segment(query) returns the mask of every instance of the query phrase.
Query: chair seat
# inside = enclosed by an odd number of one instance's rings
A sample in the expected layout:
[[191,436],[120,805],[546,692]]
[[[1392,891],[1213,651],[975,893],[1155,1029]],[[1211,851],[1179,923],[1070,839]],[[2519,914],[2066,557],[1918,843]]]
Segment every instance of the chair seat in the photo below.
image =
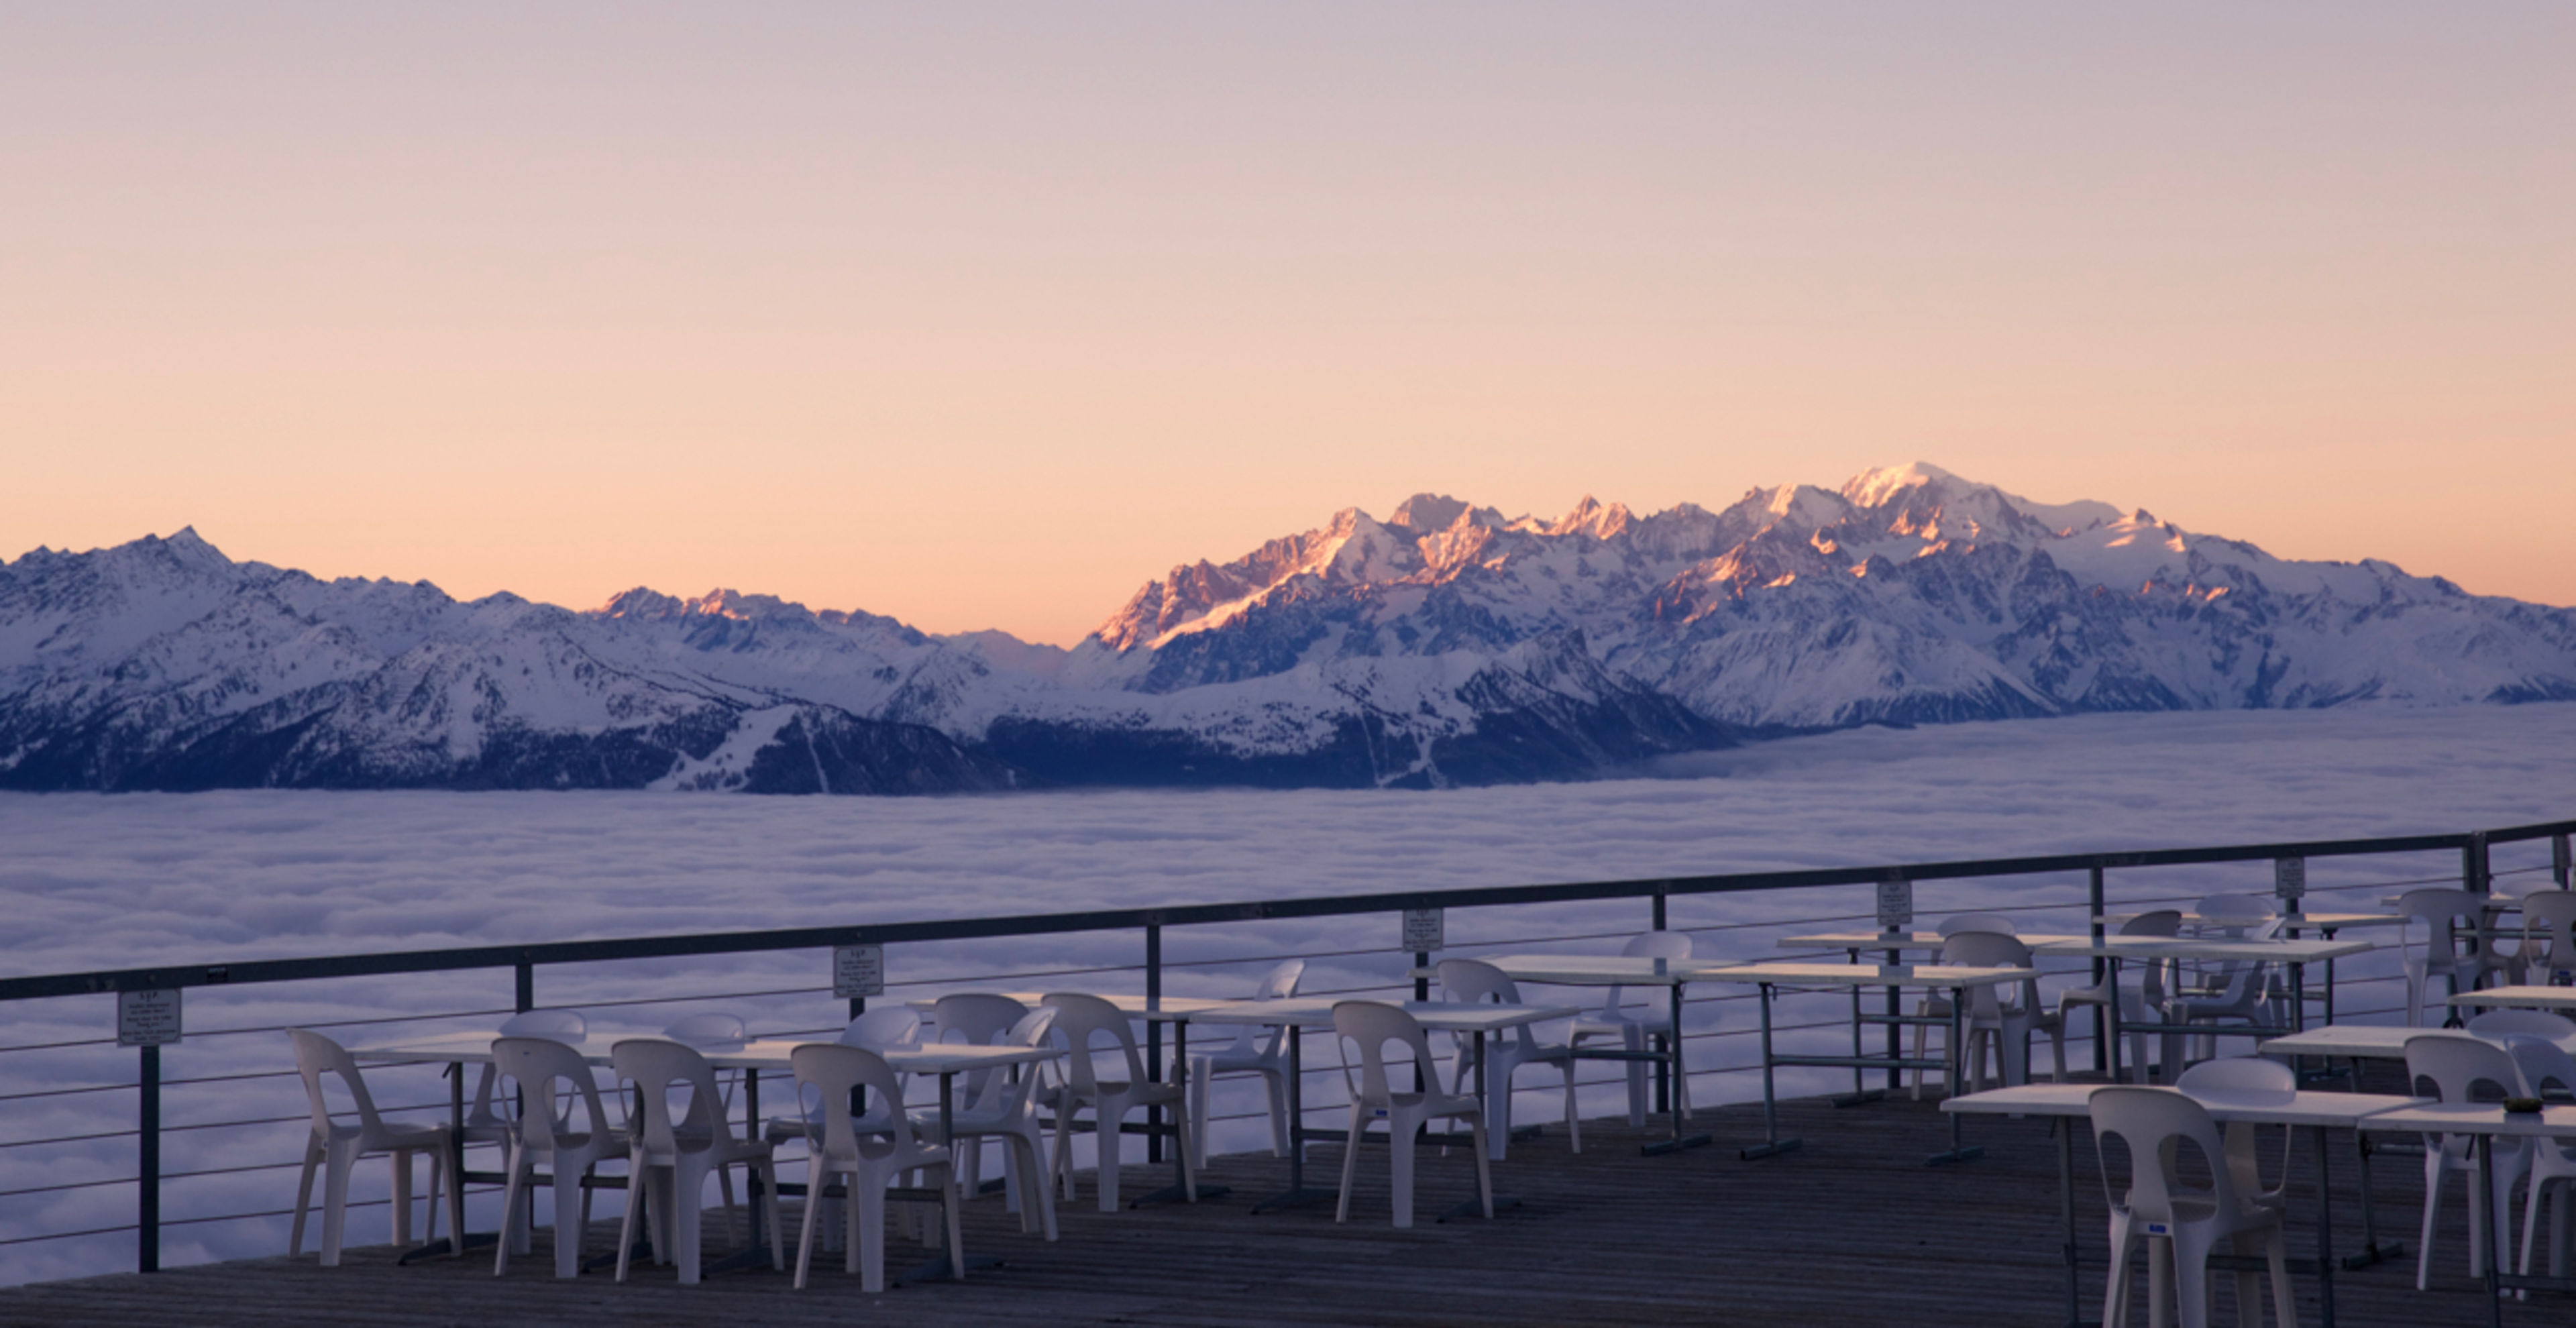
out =
[[1623,1035],[1627,1029],[1638,1028],[1650,1032],[1668,1031],[1671,1023],[1668,1011],[1655,1010],[1650,1007],[1624,1007],[1616,1011],[1593,1010],[1573,1020],[1572,1031],[1575,1036],[1592,1035]]
[[1191,1056],[1199,1073],[1285,1072],[1285,1055],[1258,1048],[1246,1048],[1231,1044],[1219,1050]]

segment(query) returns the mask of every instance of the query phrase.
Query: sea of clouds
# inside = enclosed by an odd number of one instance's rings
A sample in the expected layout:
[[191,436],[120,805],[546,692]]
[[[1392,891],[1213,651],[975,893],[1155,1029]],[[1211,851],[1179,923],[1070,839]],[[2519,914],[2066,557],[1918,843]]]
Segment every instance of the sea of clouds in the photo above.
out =
[[[2576,704],[2456,709],[2110,716],[1830,734],[1672,760],[1635,779],[1471,790],[1093,792],[886,800],[623,793],[341,793],[234,791],[181,795],[0,795],[0,974],[20,975],[329,954],[1438,888],[2467,830],[2576,817]],[[302,1104],[280,1025],[322,1023],[351,1045],[420,1028],[488,1027],[511,1003],[509,970],[189,991],[186,1041],[164,1057],[165,1109],[169,1134],[164,1169],[164,1202],[169,1219],[271,1211],[292,1203]],[[132,1221],[132,1184],[61,1188],[134,1173],[132,1138],[22,1143],[131,1129],[135,1107],[132,1085],[136,1054],[112,1046],[113,1003],[88,997],[24,1003],[0,1015],[0,1242]],[[826,1030],[839,1020],[824,954],[791,953],[538,971],[538,1002],[590,1008],[595,1027],[651,1029],[693,1009],[739,1009],[762,1031]],[[1174,992],[1237,993],[1279,954],[1317,954],[1307,989],[1393,990],[1406,969],[1393,916],[1172,929],[1165,941]],[[896,947],[886,958],[895,1000],[955,987],[1050,986],[1140,990],[1134,932]],[[1699,931],[1702,954],[1769,955],[1786,932],[1868,919],[1867,890],[1677,898],[1671,925]],[[1451,912],[1450,948],[1610,949],[1648,921],[1643,900]],[[1702,986],[1690,1017],[1702,1104],[1759,1094],[1743,994]],[[2080,928],[2083,879],[2070,876],[1920,885],[1919,914],[1994,904],[2030,908],[2025,927]],[[2375,907],[2390,882],[2456,876],[2456,853],[2311,864],[2319,907]],[[130,1268],[133,1235],[0,1244],[0,1283]],[[171,1264],[282,1251],[286,1220],[271,1216],[170,1226],[163,1255]],[[2115,901],[2269,890],[2268,867],[2251,865],[2113,873]],[[1784,1002],[1793,1046],[1843,1044],[1841,996]],[[446,1096],[435,1070],[403,1066],[371,1075],[387,1103],[432,1108]],[[1220,1090],[1218,1149],[1252,1146],[1251,1094]],[[2508,883],[2540,880],[2546,845],[2498,849]],[[1587,1089],[1587,1111],[1617,1111],[1623,1095],[1608,1081]],[[380,1206],[352,1216],[352,1240],[382,1239]],[[1785,1091],[1824,1091],[1844,1072],[1787,1075]],[[2344,967],[2360,980],[2394,970],[2378,956]],[[357,1197],[382,1197],[381,1168],[369,1166]],[[1532,1077],[1526,1119],[1549,1111]]]

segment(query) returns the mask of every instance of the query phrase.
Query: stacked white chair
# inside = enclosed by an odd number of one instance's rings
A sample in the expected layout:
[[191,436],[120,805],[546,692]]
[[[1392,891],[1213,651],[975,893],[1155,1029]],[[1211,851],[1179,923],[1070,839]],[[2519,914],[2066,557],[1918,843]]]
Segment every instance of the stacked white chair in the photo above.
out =
[[[2182,1328],[2207,1328],[2213,1290],[2206,1264],[2212,1253],[2250,1254],[2257,1243],[2268,1264],[2276,1321],[2284,1326],[2296,1323],[2296,1307],[2287,1269],[2282,1210],[2240,1188],[2214,1121],[2202,1104],[2174,1089],[2116,1086],[2097,1089],[2088,1100],[2110,1209],[2110,1264],[2102,1323],[2125,1324],[2132,1250],[2141,1239],[2149,1245],[2149,1322],[2169,1324],[2168,1306],[2178,1307]],[[2131,1163],[2131,1186],[2125,1194],[2111,1193],[2113,1162],[2106,1140],[2116,1136],[2125,1143]],[[2251,1324],[2261,1317],[2253,1302],[2253,1273],[2236,1278],[2238,1321]],[[2202,1165],[2186,1180],[2183,1149],[2198,1151]],[[2209,1188],[2197,1187],[2197,1173],[2209,1176]]]
[[2401,896],[2396,911],[2408,920],[2399,927],[2399,945],[2408,994],[2407,1026],[2421,1028],[2432,979],[2444,979],[2450,995],[2475,988],[2493,956],[2471,947],[2486,914],[2487,896],[2451,887],[2413,890]]
[[[1197,1133],[1194,1143],[1198,1156],[1205,1158],[1210,1084],[1216,1077],[1258,1076],[1265,1090],[1275,1157],[1286,1157],[1291,1143],[1288,1115],[1286,1027],[1241,1026],[1233,1043],[1206,1053],[1194,1053],[1190,1059],[1191,1119]],[[1272,1000],[1295,996],[1306,965],[1303,959],[1289,959],[1271,969],[1256,986],[1251,1000]]]
[[[627,1280],[636,1221],[641,1210],[651,1209],[654,1233],[664,1259],[676,1263],[683,1286],[700,1281],[703,1185],[710,1173],[723,1176],[739,1164],[757,1173],[763,1182],[773,1266],[784,1270],[773,1148],[765,1138],[737,1139],[728,1120],[712,1067],[697,1050],[670,1040],[645,1038],[619,1041],[611,1047],[611,1065],[621,1084],[634,1084],[639,1116],[629,1119],[629,1194],[620,1235],[617,1281]],[[686,1115],[675,1118],[669,1098],[674,1087],[687,1091]],[[728,1228],[733,1225],[730,1183],[726,1184]]]
[[2524,969],[2523,981],[2539,985],[2576,985],[2576,890],[2543,890],[2524,895],[2521,901],[2523,936],[2520,953]]
[[[2498,1136],[2489,1142],[2489,1163],[2494,1182],[2493,1194],[2482,1194],[2473,1154],[2474,1134],[2425,1134],[2424,1203],[2419,1247],[2418,1290],[2428,1288],[2435,1230],[2444,1179],[2455,1173],[2465,1176],[2468,1190],[2471,1276],[2482,1275],[2487,1265],[2487,1240],[2510,1237],[2510,1192],[2530,1165],[2533,1150],[2526,1139]],[[2464,1032],[2426,1032],[2409,1038],[2404,1046],[2409,1079],[2419,1093],[2429,1086],[2442,1103],[2464,1103],[2516,1095],[2521,1083],[2520,1071],[2504,1045]]]
[[[476,1087],[469,1099],[465,1122],[465,1139],[469,1144],[490,1142],[506,1145],[515,1133],[515,1124],[495,1097],[497,1066],[482,1066]],[[538,1009],[521,1012],[504,1021],[497,1031],[502,1037],[542,1037],[568,1043],[579,1042],[586,1034],[586,1017],[577,1009]]]
[[[2166,992],[2164,977],[2168,964],[2165,960],[2129,959],[2122,962],[2117,998],[2120,1021],[2132,1027],[2161,1021]],[[2115,998],[2110,976],[2096,984],[2061,991],[2056,1008],[2060,1031],[2069,1026],[2074,1006],[2110,1006]],[[2141,914],[2122,923],[2116,934],[2125,937],[2177,937],[2181,919],[2179,910],[2166,909]],[[2146,1082],[2150,1063],[2147,1033],[2127,1033],[2129,1048],[2128,1069],[2138,1083]],[[2056,1077],[2058,1082],[2067,1082],[2069,1068],[2061,1056]]]
[[[2285,1025],[2288,1021],[2281,1008],[2288,996],[2276,964],[2262,961],[2223,961],[2208,972],[2212,983],[2196,993],[2179,994],[2167,1000],[2165,1013],[2168,1023],[2209,1025]],[[2175,1077],[2189,1061],[2209,1058],[2215,1054],[2216,1034],[2167,1034],[2162,1042],[2167,1077]],[[2261,917],[2220,926],[2204,926],[2204,931],[2226,939],[2273,940],[2288,923],[2285,917]],[[2203,901],[2204,909],[2220,898],[2253,899],[2223,896]]]
[[[1016,1072],[992,1071],[965,1103],[953,1105],[949,1123],[952,1151],[962,1159],[976,1156],[957,1146],[964,1141],[997,1138],[1004,1142],[1008,1207],[1020,1215],[1023,1232],[1042,1230],[1046,1241],[1056,1241],[1058,1232],[1043,1124],[1035,1110],[1044,1081],[1039,1065],[1027,1065]],[[1027,1012],[1000,1037],[1000,1045],[1034,1049],[1048,1042],[1058,1010],[1044,1006]],[[940,1121],[936,1106],[911,1110],[915,1130],[936,1129]]]
[[[1936,925],[1936,932],[1944,941],[1964,931],[1988,932],[2017,937],[2016,924],[2006,915],[1995,913],[1961,913],[1946,918]],[[1927,990],[1917,998],[1914,1013],[1920,1019],[1946,1019],[1952,1014],[1952,1006],[1947,994]],[[1927,1056],[1929,1037],[1943,1037],[1945,1058],[1955,1057],[1955,1049],[1948,1048],[1945,1027],[1938,1024],[1917,1022],[1914,1026],[1913,1059],[1922,1060]],[[1924,1072],[1918,1068],[1914,1073],[1913,1096],[1919,1101],[1923,1092]]]
[[885,1203],[889,1186],[904,1173],[921,1172],[933,1178],[944,1200],[947,1257],[953,1279],[965,1280],[966,1259],[962,1244],[959,1189],[950,1150],[920,1140],[905,1113],[893,1112],[884,1130],[860,1130],[849,1107],[854,1092],[864,1091],[872,1101],[899,1101],[902,1090],[895,1072],[879,1054],[859,1047],[817,1043],[796,1047],[790,1057],[801,1095],[821,1118],[821,1126],[810,1139],[807,1197],[794,1276],[795,1289],[806,1289],[819,1218],[831,1178],[843,1177],[848,1208],[845,1270],[860,1273],[864,1293],[882,1293],[886,1284],[884,1263]]
[[[1493,1160],[1502,1159],[1510,1137],[1514,1073],[1523,1066],[1535,1065],[1557,1069],[1563,1084],[1563,1119],[1568,1130],[1571,1152],[1580,1153],[1580,1119],[1576,1096],[1576,1060],[1571,1042],[1540,1041],[1527,1024],[1491,1035],[1484,1039],[1484,1055],[1490,1058],[1491,1069],[1485,1073],[1486,1145]],[[1523,1003],[1515,983],[1496,966],[1473,959],[1446,959],[1437,966],[1438,979],[1452,1000],[1470,1004],[1489,1002],[1512,1005]],[[1480,1071],[1474,1042],[1466,1035],[1458,1036],[1451,1093],[1473,1095]]]
[[[2029,1082],[2029,1041],[2034,1032],[2050,1033],[2061,1075],[2066,1061],[2063,1018],[2041,1006],[2035,977],[2021,982],[2013,999],[2007,1000],[2002,986],[1990,984],[1968,989],[1968,1017],[1961,1021],[1967,1059],[1959,1062],[1968,1091],[1977,1091],[1985,1082],[1985,1046],[1994,1046],[2000,1077],[2007,1087]],[[1974,930],[1958,930],[1945,938],[1940,964],[1982,968],[2031,968],[2030,949],[2014,935]]]
[[[1494,1216],[1486,1121],[1474,1093],[1442,1092],[1426,1037],[1417,1020],[1403,1008],[1378,1002],[1344,1001],[1336,1003],[1332,1012],[1351,1104],[1336,1222],[1347,1222],[1362,1139],[1371,1121],[1385,1120],[1388,1130],[1393,1227],[1404,1229],[1413,1226],[1416,1136],[1428,1121],[1465,1119],[1470,1125],[1482,1215]],[[1426,1086],[1418,1091],[1397,1090],[1387,1047],[1399,1047],[1402,1061],[1414,1071],[1412,1081]],[[1356,1076],[1351,1060],[1357,1050]]]
[[[2544,1200],[2550,1209],[2549,1274],[2564,1277],[2575,1248],[2571,1248],[2571,1206],[2576,1206],[2576,1137],[2557,1136],[2532,1139],[2519,1262],[2520,1273],[2533,1272],[2534,1244]],[[2521,1095],[2540,1099],[2576,1093],[2576,1058],[2557,1040],[2516,1034],[2503,1039],[2521,1077]]]
[[[290,1240],[290,1256],[300,1253],[317,1168],[324,1174],[321,1266],[337,1267],[342,1252],[349,1183],[356,1162],[366,1156],[388,1155],[392,1164],[392,1240],[407,1245],[411,1238],[410,1183],[412,1158],[425,1155],[431,1163],[427,1227],[431,1240],[437,1235],[443,1181],[452,1232],[463,1230],[462,1196],[452,1174],[451,1134],[447,1126],[390,1122],[381,1117],[353,1058],[336,1041],[307,1029],[287,1030],[309,1101],[313,1127],[306,1146]],[[349,1096],[355,1124],[337,1121],[326,1092],[325,1075],[339,1078]]]
[[[1568,1042],[1578,1049],[1587,1038],[1618,1038],[1622,1049],[1636,1054],[1647,1050],[1651,1039],[1674,1036],[1668,1005],[1626,1006],[1623,987],[1611,986],[1602,1007],[1576,1018]],[[1650,931],[1634,937],[1622,948],[1622,956],[1679,960],[1691,958],[1692,942],[1686,933],[1671,931]],[[1643,1126],[1648,1111],[1647,1064],[1632,1059],[1626,1067],[1630,1125]],[[1688,1075],[1684,1072],[1672,1086],[1674,1108],[1686,1119],[1691,1113],[1688,1092]],[[1663,989],[1653,989],[1656,996],[1664,995]]]
[[[998,1045],[1006,1040],[1011,1030],[1031,1012],[1018,1000],[997,993],[967,993],[943,995],[935,1003],[924,1035],[937,1044]],[[959,1150],[957,1162],[961,1187],[970,1199],[982,1193],[981,1171],[983,1150],[980,1145]],[[961,1111],[982,1098],[998,1071],[980,1070],[964,1075],[957,1088],[957,1099],[952,1105]],[[1039,1085],[1037,1102],[1054,1107],[1053,1089]],[[1015,1190],[1009,1198],[1015,1206],[1019,1198]]]
[[496,1077],[517,1084],[525,1104],[507,1142],[505,1197],[501,1230],[511,1236],[497,1243],[493,1273],[502,1275],[523,1231],[534,1203],[534,1164],[548,1164],[554,1197],[556,1277],[573,1278],[579,1274],[583,1233],[589,1221],[592,1191],[582,1184],[601,1161],[628,1156],[629,1141],[611,1125],[590,1066],[574,1048],[549,1038],[503,1036],[491,1045]]
[[1097,1183],[1100,1212],[1117,1211],[1124,1121],[1128,1113],[1159,1106],[1172,1108],[1185,1198],[1196,1203],[1195,1170],[1186,1087],[1150,1080],[1127,1014],[1096,995],[1057,992],[1043,997],[1043,1003],[1057,1010],[1055,1028],[1070,1050],[1056,1106],[1058,1129],[1053,1162],[1070,1199],[1072,1195],[1072,1129],[1077,1113],[1087,1106],[1093,1113],[1098,1160]]
[[[897,1006],[868,1011],[850,1021],[836,1040],[841,1044],[880,1053],[915,1045],[921,1026],[920,1016],[909,1008]],[[770,1118],[763,1134],[774,1146],[808,1139],[821,1124],[820,1107],[810,1107],[799,1114]],[[864,1114],[858,1117],[856,1127],[862,1133],[883,1133],[891,1112],[901,1103],[871,1096]],[[898,1085],[907,1077],[897,1073]]]

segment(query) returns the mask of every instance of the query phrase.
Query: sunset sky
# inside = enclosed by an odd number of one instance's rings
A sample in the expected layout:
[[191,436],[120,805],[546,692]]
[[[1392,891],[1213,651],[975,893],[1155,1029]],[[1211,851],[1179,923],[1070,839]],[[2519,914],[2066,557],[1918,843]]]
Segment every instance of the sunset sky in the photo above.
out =
[[2576,5],[2531,4],[1779,5],[1323,4],[0,6],[0,557],[195,528],[236,558],[587,606],[638,583],[681,594],[722,586],[895,615],[934,632],[987,627],[1068,643],[1175,562],[1229,558],[1353,504],[1382,515],[1418,489],[1551,515],[1588,493],[1646,510],[1919,459],[2047,501],[2099,498],[2301,558],[2380,557],[2487,592],[2576,605]]

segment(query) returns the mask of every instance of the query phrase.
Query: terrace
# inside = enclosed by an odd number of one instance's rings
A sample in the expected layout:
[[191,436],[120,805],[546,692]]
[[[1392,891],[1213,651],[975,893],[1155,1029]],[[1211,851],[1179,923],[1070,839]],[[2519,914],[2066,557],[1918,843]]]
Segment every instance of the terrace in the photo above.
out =
[[[1521,1203],[1496,1216],[1389,1229],[1383,1149],[1363,1159],[1352,1222],[1336,1225],[1329,1205],[1252,1215],[1248,1199],[1277,1189],[1283,1164],[1251,1147],[1259,1112],[1220,1096],[1217,1157],[1205,1179],[1231,1196],[1106,1214],[1068,1203],[1058,1243],[1021,1235],[994,1200],[968,1204],[966,1247],[1004,1262],[964,1283],[920,1282],[872,1297],[825,1259],[806,1293],[769,1271],[716,1274],[688,1289],[649,1266],[622,1287],[602,1273],[559,1282],[534,1258],[497,1280],[482,1256],[396,1263],[391,1247],[353,1248],[344,1266],[242,1254],[250,1242],[281,1250],[302,1124],[300,1092],[270,1013],[284,991],[396,991],[403,1014],[353,1007],[350,1037],[482,1027],[536,1001],[630,1012],[641,1026],[671,1007],[720,1002],[754,1011],[765,1032],[818,1033],[841,1006],[812,953],[850,944],[887,946],[887,999],[947,990],[1047,987],[1235,996],[1242,971],[1287,952],[1260,944],[1265,927],[1296,919],[1358,919],[1347,948],[1305,954],[1328,994],[1405,995],[1406,970],[1429,956],[1390,946],[1401,910],[1445,910],[1448,953],[1616,950],[1616,921],[1693,932],[1704,956],[1779,958],[1778,936],[1870,921],[1871,895],[1894,878],[1956,906],[1993,902],[1969,889],[2009,881],[2027,929],[2083,929],[2102,914],[2272,879],[2276,860],[2306,861],[2311,910],[2370,907],[2388,891],[2431,880],[2478,889],[2566,880],[2566,823],[2458,835],[1569,885],[319,959],[0,980],[21,1031],[8,1052],[4,1260],[38,1249],[126,1250],[147,1269],[183,1247],[192,1266],[46,1281],[0,1290],[0,1321],[429,1322],[622,1318],[646,1323],[750,1315],[777,1322],[883,1316],[926,1325],[1021,1315],[1045,1321],[1162,1323],[1696,1321],[1809,1323],[1869,1312],[1935,1322],[2064,1322],[2097,1314],[2104,1229],[2102,1187],[2079,1125],[2074,1194],[2080,1303],[2070,1306],[2057,1197],[2057,1150],[2044,1120],[1971,1120],[1963,1128],[1984,1155],[1958,1165],[1924,1166],[1949,1141],[1950,1121],[1902,1095],[1839,1110],[1821,1095],[1851,1085],[1847,1069],[1783,1069],[1782,1132],[1806,1139],[1803,1150],[1750,1161],[1738,1154],[1764,1137],[1753,997],[1737,988],[1694,985],[1684,1024],[1696,1100],[1714,1146],[1646,1156],[1665,1127],[1612,1116],[1619,1066],[1588,1076],[1584,1153],[1569,1156],[1557,1126],[1513,1144],[1496,1184]],[[2465,1275],[2459,1204],[2447,1206],[2432,1291],[2412,1289],[2420,1169],[2402,1157],[2375,1168],[2373,1197],[2381,1238],[2403,1237],[2409,1254],[2337,1277],[2338,1322],[2473,1322],[2486,1311],[2483,1289]],[[115,991],[184,990],[192,1024],[179,1047],[122,1051],[74,1032],[112,1026]],[[1050,935],[1137,932],[1142,964],[977,966],[996,953],[1046,953]],[[1848,1044],[1846,996],[1821,991],[1781,1001],[1782,1049],[1826,1052]],[[2393,964],[2344,961],[2337,1020],[2391,1022]],[[1322,1051],[1308,1060],[1308,1127],[1338,1135],[1340,1070]],[[1470,1192],[1467,1158],[1427,1151],[1421,1164],[1425,1214]],[[2360,1245],[2349,1134],[2334,1135],[2338,1246]],[[742,988],[743,973],[686,964],[795,961],[806,981]],[[387,1104],[435,1109],[433,1071],[369,1071],[413,1087]],[[2503,1307],[2507,1322],[2564,1322],[2567,1300],[2548,1295]],[[353,1241],[384,1231],[378,1194],[359,1194]],[[1339,1175],[1341,1144],[1310,1145],[1311,1184]],[[470,1227],[492,1228],[495,1196],[478,1186]],[[2314,1183],[2305,1147],[2290,1158],[2293,1196]],[[515,1001],[473,1003],[506,968]],[[2315,1279],[2299,1278],[2302,1322],[2321,1311]],[[1131,1187],[1163,1179],[1130,1148]],[[2102,1064],[2080,1022],[2070,1058]],[[132,1222],[83,1220],[122,1201]],[[138,1102],[139,1127],[102,1129]],[[2400,1091],[2390,1069],[2364,1086]]]

